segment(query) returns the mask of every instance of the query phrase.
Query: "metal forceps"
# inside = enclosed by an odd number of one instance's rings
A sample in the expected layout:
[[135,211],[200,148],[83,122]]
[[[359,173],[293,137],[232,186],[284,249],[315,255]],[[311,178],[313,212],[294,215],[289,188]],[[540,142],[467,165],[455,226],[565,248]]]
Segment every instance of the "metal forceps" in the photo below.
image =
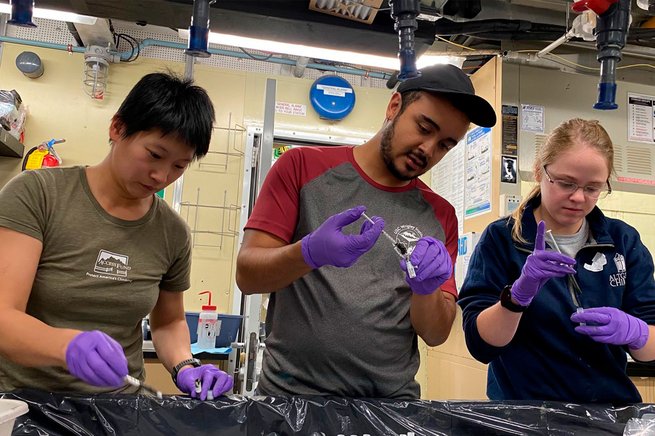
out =
[[124,376],[124,381],[132,386],[139,387],[145,391],[146,393],[156,397],[159,399],[163,398],[162,392],[161,392],[150,386],[146,384],[141,382],[140,380],[129,375]]
[[[382,232],[387,239],[391,242],[395,252],[402,258],[406,261],[407,270],[409,278],[415,278],[416,274],[415,269],[410,260],[410,255],[407,251],[406,247],[401,243],[395,241],[383,228]],[[371,223],[374,224],[374,222],[366,213],[362,213],[362,216]]]
[[[583,312],[583,309],[579,298],[582,292],[580,287],[574,275],[575,274],[568,274],[569,286],[571,297],[578,313]],[[553,246],[560,254],[563,254],[557,243],[553,235],[551,230],[547,230],[546,233],[548,235]]]

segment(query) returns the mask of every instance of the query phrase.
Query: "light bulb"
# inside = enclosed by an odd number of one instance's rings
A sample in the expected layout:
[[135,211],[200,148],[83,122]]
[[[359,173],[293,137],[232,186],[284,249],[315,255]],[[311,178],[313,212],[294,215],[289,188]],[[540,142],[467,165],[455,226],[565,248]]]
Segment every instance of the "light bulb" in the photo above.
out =
[[98,57],[85,57],[85,63],[83,83],[85,91],[91,98],[101,100],[104,98],[108,78],[109,64],[105,59]]

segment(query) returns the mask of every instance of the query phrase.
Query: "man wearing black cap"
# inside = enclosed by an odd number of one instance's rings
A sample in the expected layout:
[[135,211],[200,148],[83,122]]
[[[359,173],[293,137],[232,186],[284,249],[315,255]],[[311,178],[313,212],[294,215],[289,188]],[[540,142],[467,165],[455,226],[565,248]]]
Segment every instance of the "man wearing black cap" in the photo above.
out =
[[[269,172],[248,222],[237,262],[237,283],[243,293],[271,293],[266,319],[267,339],[258,393],[269,395],[333,395],[337,396],[409,399],[420,397],[420,387],[414,378],[419,366],[417,334],[431,347],[447,340],[455,314],[456,288],[452,272],[457,252],[457,221],[453,207],[418,179],[444,157],[465,135],[471,121],[486,128],[495,125],[495,110],[483,99],[476,95],[469,77],[458,68],[448,64],[424,68],[420,77],[402,82],[389,101],[382,128],[372,139],[358,147],[301,147],[285,152]],[[387,235],[379,239],[383,228]]]

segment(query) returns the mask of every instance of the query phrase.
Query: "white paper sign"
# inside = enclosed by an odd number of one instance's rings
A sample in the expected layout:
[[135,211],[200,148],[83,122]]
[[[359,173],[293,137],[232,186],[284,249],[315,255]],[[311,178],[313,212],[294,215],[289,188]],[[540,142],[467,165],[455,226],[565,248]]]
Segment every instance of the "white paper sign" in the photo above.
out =
[[539,105],[521,104],[521,130],[544,134],[545,127],[544,114],[544,107]]
[[306,116],[307,109],[306,105],[294,103],[282,102],[276,102],[276,107],[275,109],[276,113],[289,115],[296,116]]
[[628,140],[636,142],[653,143],[655,134],[654,131],[654,119],[655,97],[640,94],[628,93]]

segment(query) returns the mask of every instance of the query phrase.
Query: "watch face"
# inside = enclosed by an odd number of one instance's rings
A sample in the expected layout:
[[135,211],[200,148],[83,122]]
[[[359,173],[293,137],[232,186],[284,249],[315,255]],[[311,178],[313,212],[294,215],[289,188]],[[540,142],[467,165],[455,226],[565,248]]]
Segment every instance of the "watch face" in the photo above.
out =
[[511,286],[506,286],[501,292],[500,301],[502,306],[510,311],[517,313],[524,312],[527,308],[527,306],[522,306],[517,304],[512,301],[511,296]]

